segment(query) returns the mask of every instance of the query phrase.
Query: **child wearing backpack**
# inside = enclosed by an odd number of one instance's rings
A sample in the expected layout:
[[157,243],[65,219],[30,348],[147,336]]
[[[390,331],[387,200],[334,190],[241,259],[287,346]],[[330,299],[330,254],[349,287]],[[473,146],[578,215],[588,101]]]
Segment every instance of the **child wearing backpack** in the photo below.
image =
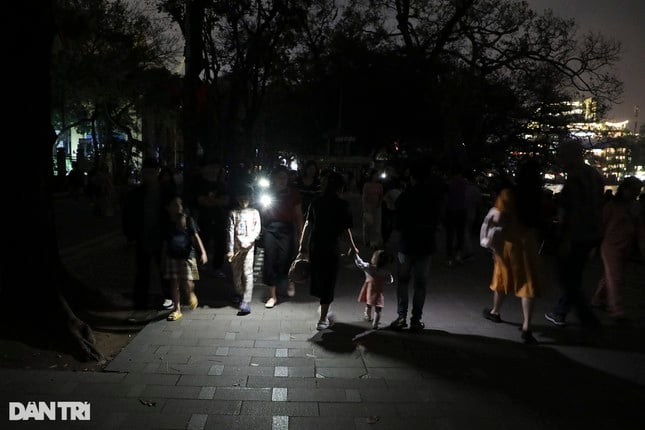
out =
[[236,294],[234,298],[235,304],[239,306],[238,316],[248,315],[251,311],[249,303],[252,299],[253,285],[253,269],[255,242],[261,232],[261,220],[259,210],[249,207],[252,195],[252,189],[248,186],[242,186],[237,193],[238,207],[229,212],[227,243],[227,259],[231,264],[233,275],[234,286]]
[[176,321],[182,317],[180,298],[180,287],[183,288],[188,298],[189,307],[194,310],[199,303],[194,291],[195,287],[194,281],[199,280],[199,273],[197,265],[196,252],[199,252],[200,262],[203,264],[207,263],[207,255],[203,244],[198,232],[198,228],[194,220],[184,212],[182,200],[180,196],[173,196],[165,206],[169,219],[166,235],[162,248],[164,267],[164,278],[170,280],[170,285],[174,311],[166,318],[170,321]]
[[[372,329],[379,329],[381,313],[384,305],[384,286],[391,285],[394,281],[393,276],[389,271],[385,270],[385,266],[389,263],[390,259],[389,255],[382,249],[378,249],[373,252],[369,263],[362,260],[357,253],[350,251],[350,255],[353,254],[356,266],[364,272],[365,276],[365,280],[359,294],[358,301],[366,304],[364,315],[364,320],[372,322]],[[374,315],[371,313],[374,309]]]

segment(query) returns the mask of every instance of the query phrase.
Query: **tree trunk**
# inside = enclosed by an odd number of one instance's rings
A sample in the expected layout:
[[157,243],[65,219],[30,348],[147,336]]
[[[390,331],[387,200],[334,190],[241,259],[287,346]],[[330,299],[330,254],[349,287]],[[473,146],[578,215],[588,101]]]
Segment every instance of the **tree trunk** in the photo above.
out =
[[27,334],[32,328],[41,339],[53,339],[57,345],[71,345],[76,357],[87,360],[104,360],[101,352],[96,349],[91,329],[75,315],[63,293],[77,295],[78,284],[71,281],[61,262],[55,227],[52,197],[52,145],[56,138],[51,122],[51,91],[50,70],[52,43],[55,32],[52,2],[16,2],[11,5],[16,10],[7,21],[12,39],[19,42],[12,44],[12,67],[8,67],[9,82],[22,90],[8,92],[10,111],[9,124],[30,139],[16,139],[4,146],[3,158],[22,167],[18,182],[12,171],[5,166],[2,179],[7,193],[4,198],[4,222],[3,243],[5,250],[0,271],[0,294],[4,308],[3,322],[17,338],[28,341]]

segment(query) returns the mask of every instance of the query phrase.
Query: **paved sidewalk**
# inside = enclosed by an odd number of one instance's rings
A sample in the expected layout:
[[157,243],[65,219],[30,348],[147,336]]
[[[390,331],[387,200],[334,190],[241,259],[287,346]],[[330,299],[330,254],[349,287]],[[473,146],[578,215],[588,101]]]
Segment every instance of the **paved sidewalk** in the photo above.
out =
[[[361,320],[363,308],[356,300],[363,276],[345,259],[333,308],[338,322],[323,333],[315,330],[318,305],[302,286],[295,298],[283,301],[271,310],[262,306],[263,286],[256,286],[251,315],[241,317],[221,299],[228,294],[223,282],[206,271],[197,288],[201,306],[174,323],[163,320],[149,322],[102,373],[0,370],[0,398],[3,402],[52,401],[90,401],[92,421],[18,422],[0,421],[0,428],[91,429],[434,429],[642,429],[645,422],[642,407],[645,402],[645,268],[631,263],[625,294],[634,323],[631,327],[616,327],[602,314],[603,328],[589,333],[574,323],[565,328],[553,327],[542,316],[554,302],[558,293],[550,284],[549,264],[545,264],[546,293],[536,304],[535,330],[540,346],[524,346],[519,339],[520,305],[517,299],[509,297],[502,312],[503,324],[495,324],[482,318],[481,311],[492,299],[487,287],[493,264],[482,249],[474,260],[456,268],[445,268],[438,257],[433,264],[424,317],[427,329],[421,334],[370,329],[368,323]],[[122,242],[105,240],[101,256],[118,255],[128,260]],[[383,318],[385,325],[395,318],[395,290],[387,290]],[[586,284],[592,285],[599,269],[597,261],[587,271]],[[70,261],[83,260],[69,255]]]

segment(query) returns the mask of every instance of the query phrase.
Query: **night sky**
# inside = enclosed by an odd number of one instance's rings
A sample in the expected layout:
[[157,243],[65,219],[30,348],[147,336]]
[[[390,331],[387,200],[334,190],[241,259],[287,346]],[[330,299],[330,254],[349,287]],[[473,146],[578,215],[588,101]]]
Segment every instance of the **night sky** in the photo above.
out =
[[633,127],[634,113],[634,105],[640,105],[639,124],[645,124],[645,0],[527,0],[529,5],[535,10],[540,12],[547,8],[552,9],[558,16],[575,19],[579,27],[579,32],[592,31],[599,32],[622,43],[623,52],[622,59],[618,65],[616,70],[624,85],[623,103],[614,106],[608,115],[613,120],[630,120],[629,127]]

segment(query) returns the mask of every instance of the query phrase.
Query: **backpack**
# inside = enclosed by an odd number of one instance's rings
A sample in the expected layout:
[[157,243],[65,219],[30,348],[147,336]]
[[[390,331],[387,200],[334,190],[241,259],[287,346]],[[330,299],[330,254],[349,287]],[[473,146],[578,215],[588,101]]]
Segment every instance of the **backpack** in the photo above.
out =
[[186,231],[181,231],[173,228],[169,234],[167,242],[167,246],[166,253],[168,257],[175,259],[189,259],[193,246],[193,239],[194,231],[192,228],[188,227]]

